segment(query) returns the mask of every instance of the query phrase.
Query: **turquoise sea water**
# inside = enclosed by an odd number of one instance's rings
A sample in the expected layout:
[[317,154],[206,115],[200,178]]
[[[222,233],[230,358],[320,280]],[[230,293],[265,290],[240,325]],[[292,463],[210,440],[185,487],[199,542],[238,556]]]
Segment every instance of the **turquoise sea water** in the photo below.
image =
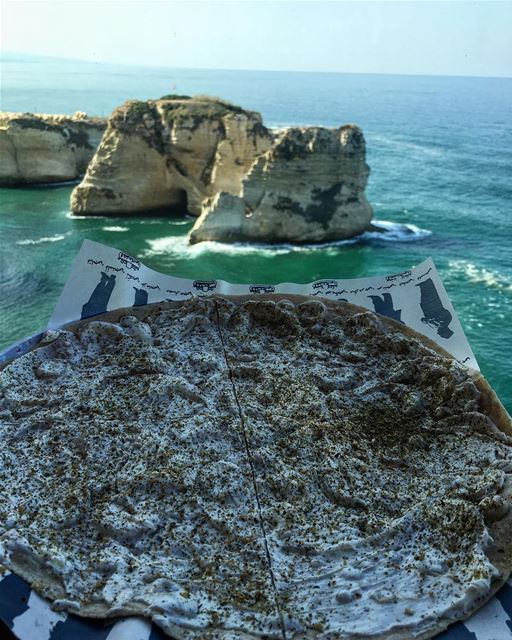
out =
[[71,187],[0,189],[0,349],[44,326],[69,272],[72,261],[84,237],[131,252],[154,269],[184,277],[222,278],[232,282],[305,282],[324,277],[352,277],[400,271],[433,256],[483,371],[507,407],[512,412],[512,168],[512,79],[501,79],[191,70],[128,67],[12,57],[2,60],[1,110],[64,113],[83,110],[96,115],[106,115],[128,98],[156,98],[169,92],[218,95],[260,112],[269,126],[316,124],[334,127],[353,121],[364,129],[371,172],[367,193],[377,220],[413,225],[411,234],[395,226],[380,238],[369,235],[357,241],[318,247],[261,247],[205,243],[188,248],[185,236],[192,224],[190,220],[153,218],[73,218],[68,214]]

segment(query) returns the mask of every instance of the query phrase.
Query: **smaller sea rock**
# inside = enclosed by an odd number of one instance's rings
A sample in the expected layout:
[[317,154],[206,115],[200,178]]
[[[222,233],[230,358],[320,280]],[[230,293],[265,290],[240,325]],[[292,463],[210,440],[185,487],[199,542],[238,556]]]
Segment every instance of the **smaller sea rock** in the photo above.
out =
[[361,130],[356,125],[347,125],[337,129],[327,129],[319,127],[292,128],[281,131],[270,149],[256,160],[243,183],[240,196],[225,192],[219,193],[203,211],[190,233],[190,242],[195,243],[206,240],[229,242],[241,241],[280,242],[322,242],[349,238],[368,230],[373,213],[364,193],[370,169],[365,160],[365,141]]

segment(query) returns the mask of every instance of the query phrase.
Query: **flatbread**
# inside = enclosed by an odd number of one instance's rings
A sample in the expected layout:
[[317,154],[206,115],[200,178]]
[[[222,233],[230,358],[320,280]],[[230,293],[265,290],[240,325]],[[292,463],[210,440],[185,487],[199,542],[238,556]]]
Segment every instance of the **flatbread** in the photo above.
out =
[[[306,302],[297,306],[283,301],[278,304],[249,302],[220,314],[224,347],[243,410],[273,570],[283,616],[296,637],[391,638],[430,637],[455,620],[466,618],[502,584],[512,565],[511,512],[503,517],[512,496],[512,447],[510,420],[480,375],[467,370],[427,340],[395,322],[351,306]],[[256,365],[265,352],[264,367]]]
[[261,296],[258,300],[211,298],[118,311],[48,334],[39,348],[9,364],[1,376],[0,524],[0,561],[26,579],[58,607],[86,616],[146,615],[174,637],[383,638],[431,637],[453,622],[469,616],[503,584],[512,567],[512,427],[508,415],[481,375],[460,366],[436,345],[400,324],[349,304],[322,303],[295,296]]
[[167,632],[176,638],[238,636],[247,626],[271,637],[279,626],[243,438],[238,430],[238,414],[210,304],[200,302],[153,313],[146,324],[132,315],[122,318],[119,324],[97,320],[81,323],[72,330],[50,333],[42,346],[7,366],[1,375],[4,412],[1,429],[0,478],[2,535],[0,545],[1,562],[29,581],[36,591],[53,601],[54,606],[83,616],[108,617],[136,614],[149,616]]

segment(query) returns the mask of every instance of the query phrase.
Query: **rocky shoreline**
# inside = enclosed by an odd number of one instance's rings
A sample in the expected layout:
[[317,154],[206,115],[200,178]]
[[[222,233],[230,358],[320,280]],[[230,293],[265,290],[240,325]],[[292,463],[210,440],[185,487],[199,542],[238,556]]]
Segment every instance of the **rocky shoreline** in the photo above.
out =
[[364,136],[360,128],[350,124],[334,129],[319,127],[294,127],[276,131],[265,127],[260,114],[246,110],[221,99],[204,96],[165,96],[158,100],[128,101],[116,109],[107,121],[77,113],[74,117],[25,114],[0,114],[0,186],[16,186],[36,183],[51,183],[84,177],[71,194],[71,212],[78,215],[131,215],[139,213],[189,214],[198,218],[189,236],[190,243],[205,241],[320,242],[350,238],[371,228],[372,210],[364,193],[369,173]]
[[103,118],[90,117],[81,111],[72,116],[24,113],[0,113],[0,186],[23,186],[33,184],[49,184],[76,180],[83,176],[100,142],[107,125],[107,120]]

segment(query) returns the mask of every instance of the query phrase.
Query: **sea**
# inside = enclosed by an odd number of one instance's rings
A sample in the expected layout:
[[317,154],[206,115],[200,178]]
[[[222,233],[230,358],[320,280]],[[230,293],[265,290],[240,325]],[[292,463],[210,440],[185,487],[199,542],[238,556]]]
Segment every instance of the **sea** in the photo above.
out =
[[259,71],[179,69],[163,66],[137,67],[6,54],[1,61],[1,110],[71,114],[78,110],[105,117],[127,99],[153,99],[169,93],[218,96],[261,113],[267,126],[317,125],[336,127],[353,122],[362,128],[367,142],[367,161],[371,169],[367,192],[375,217],[386,229],[384,233],[367,233],[350,241],[308,246],[204,243],[188,247],[187,234],[194,221],[188,218],[128,217],[72,217],[68,204],[73,185],[0,189],[0,349],[45,327],[83,239],[90,239],[127,251],[152,268],[172,275],[205,279],[215,278],[242,283],[308,282],[321,278],[350,278],[403,271],[432,255],[482,371],[512,414],[512,78],[452,77]]

